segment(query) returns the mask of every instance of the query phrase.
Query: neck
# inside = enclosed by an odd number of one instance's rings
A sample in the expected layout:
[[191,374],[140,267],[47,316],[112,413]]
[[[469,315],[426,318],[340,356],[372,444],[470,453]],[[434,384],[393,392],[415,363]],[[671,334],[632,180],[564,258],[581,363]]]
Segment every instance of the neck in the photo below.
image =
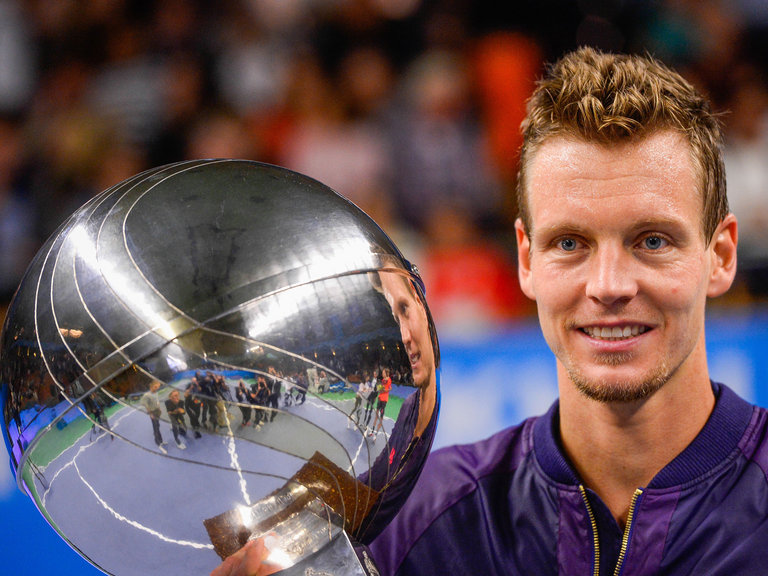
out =
[[421,436],[428,425],[434,411],[436,399],[436,384],[431,380],[428,385],[419,389],[419,412],[417,421],[414,432],[414,436]]
[[695,383],[672,379],[649,398],[631,403],[602,403],[586,398],[571,385],[560,385],[560,427],[564,449],[585,484],[595,491],[606,504],[621,527],[625,524],[631,500],[636,489],[647,485],[655,475],[687,447],[702,429],[713,410],[715,400],[708,377],[696,379]]

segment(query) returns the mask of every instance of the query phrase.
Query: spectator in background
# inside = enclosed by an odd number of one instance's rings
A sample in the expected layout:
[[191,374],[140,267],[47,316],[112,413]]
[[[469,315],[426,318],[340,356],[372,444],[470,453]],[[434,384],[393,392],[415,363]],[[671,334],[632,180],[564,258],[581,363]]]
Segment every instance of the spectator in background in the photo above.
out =
[[118,137],[112,126],[89,107],[85,98],[90,78],[88,67],[82,61],[70,61],[52,70],[45,76],[27,117],[26,129],[29,136],[30,169],[29,180],[31,198],[35,204],[38,218],[37,231],[42,241],[47,239],[68,216],[101,190],[96,189],[95,176],[100,170],[107,153]]
[[464,336],[476,334],[511,321],[529,312],[532,307],[520,290],[515,272],[515,266],[509,253],[503,251],[502,246],[488,238],[473,222],[460,212],[449,207],[438,207],[432,216],[427,236],[430,240],[424,251],[419,267],[426,284],[429,288],[429,305],[441,335]]
[[299,67],[296,72],[307,76],[295,79],[311,91],[300,96],[304,103],[283,143],[278,159],[282,165],[315,178],[347,197],[363,209],[374,204],[376,198],[388,195],[389,178],[392,171],[387,142],[387,129],[378,113],[387,100],[391,87],[389,64],[381,52],[371,48],[360,48],[347,55],[342,61],[337,77],[333,79],[324,74],[318,63]]
[[542,49],[531,36],[515,31],[497,31],[488,34],[478,40],[474,49],[469,52],[476,87],[479,110],[478,114],[488,138],[490,152],[499,176],[505,185],[513,186],[516,178],[516,159],[523,140],[518,127],[525,116],[525,103],[533,91],[535,80],[541,73],[542,61]]
[[[739,60],[751,59],[762,76],[768,73],[761,32],[768,21],[768,5],[748,0],[733,3],[665,0],[654,3],[576,3],[566,0],[520,5],[462,1],[447,3],[366,1],[252,2],[236,0],[215,6],[198,0],[176,0],[79,3],[44,0],[6,0],[1,3],[0,111],[14,115],[28,145],[16,194],[26,195],[24,225],[39,246],[72,211],[103,189],[142,169],[190,158],[239,157],[286,165],[324,181],[359,204],[392,236],[410,260],[433,270],[440,289],[429,295],[437,303],[436,321],[442,330],[464,326],[487,327],[491,317],[509,321],[530,309],[498,306],[507,290],[469,283],[459,287],[442,264],[446,259],[484,263],[457,275],[469,278],[491,268],[497,278],[514,277],[514,268],[503,255],[512,245],[511,219],[515,206],[503,196],[514,185],[515,125],[524,98],[544,56],[553,59],[579,42],[619,44],[625,51],[652,51],[680,66],[724,108],[730,92],[730,76]],[[446,249],[446,236],[460,234],[472,233]],[[586,23],[605,22],[585,35]]]
[[425,53],[410,65],[404,80],[393,137],[394,190],[401,217],[417,229],[424,230],[441,225],[431,223],[430,219],[439,217],[440,210],[449,209],[469,220],[473,226],[495,225],[501,206],[501,195],[482,127],[474,114],[467,65],[464,56],[456,51],[436,50]]
[[161,86],[162,94],[159,126],[147,147],[150,166],[159,166],[175,162],[187,156],[187,148],[193,127],[203,112],[206,80],[202,61],[198,55],[182,52],[171,56],[166,60],[165,76]]
[[23,2],[12,0],[4,0],[0,5],[0,59],[0,113],[11,113],[16,114],[24,110],[24,106],[30,99],[35,88],[36,74],[34,63],[35,49],[30,33],[29,21],[23,15]]
[[477,332],[519,316],[524,307],[511,259],[503,253],[494,236],[503,229],[504,213],[500,173],[495,170],[485,127],[475,113],[476,107],[470,87],[469,62],[456,51],[435,50],[425,54],[412,64],[405,77],[403,108],[393,142],[396,198],[403,218],[424,235],[425,245],[418,263],[426,283],[430,287],[429,300],[438,328],[445,334]]
[[35,225],[36,215],[35,208],[22,184],[23,142],[19,120],[7,117],[0,117],[0,302],[9,300],[19,283],[32,257],[39,246]]
[[[231,4],[225,7],[226,17],[221,22],[215,41],[216,49],[212,55],[212,79],[218,89],[222,103],[244,119],[258,117],[259,121],[268,120],[271,113],[280,106],[290,74],[295,50],[304,43],[301,21],[307,14],[295,15],[296,21],[292,21],[292,16],[279,22],[267,15],[267,3],[252,3],[246,7]],[[286,7],[293,2],[289,0],[278,4]]]
[[223,108],[202,112],[191,126],[186,140],[185,153],[185,159],[212,158],[222,158],[255,159],[259,158],[259,144],[251,135],[242,121],[232,112]]
[[750,297],[768,297],[768,86],[763,76],[752,66],[742,66],[734,76],[733,89],[729,107],[730,112],[725,118],[727,125],[724,159],[726,167],[729,201],[733,212],[739,219],[739,279],[743,281]]

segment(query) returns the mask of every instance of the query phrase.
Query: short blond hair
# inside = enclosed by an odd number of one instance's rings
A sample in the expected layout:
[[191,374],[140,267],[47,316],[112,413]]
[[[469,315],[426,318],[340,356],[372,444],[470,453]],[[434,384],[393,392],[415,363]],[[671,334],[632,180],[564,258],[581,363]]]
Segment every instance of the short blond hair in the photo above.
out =
[[518,212],[529,235],[532,227],[526,196],[526,174],[529,163],[543,142],[552,137],[563,136],[604,145],[641,139],[660,130],[673,130],[682,135],[690,146],[694,168],[701,184],[703,208],[702,229],[707,241],[711,240],[718,225],[729,212],[722,152],[722,134],[720,121],[713,112],[709,101],[679,74],[650,56],[609,54],[585,47],[565,55],[548,69],[546,76],[539,82],[527,106],[527,115],[522,125],[523,138],[517,187]]

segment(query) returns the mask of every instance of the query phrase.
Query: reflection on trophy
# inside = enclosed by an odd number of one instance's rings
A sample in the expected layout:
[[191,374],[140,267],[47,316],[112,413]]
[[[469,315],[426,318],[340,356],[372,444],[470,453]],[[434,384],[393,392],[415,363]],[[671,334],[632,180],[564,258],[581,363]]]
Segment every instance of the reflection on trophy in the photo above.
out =
[[31,497],[52,527],[81,555],[110,575],[206,574],[253,538],[265,542],[270,562],[290,574],[375,574],[364,545],[376,536],[397,512],[420,473],[434,435],[439,403],[439,348],[418,273],[369,217],[324,185],[288,170],[249,161],[211,160],[179,163],[144,172],[102,193],[78,210],[37,254],[10,306],[2,335],[0,365],[3,429],[19,487]]

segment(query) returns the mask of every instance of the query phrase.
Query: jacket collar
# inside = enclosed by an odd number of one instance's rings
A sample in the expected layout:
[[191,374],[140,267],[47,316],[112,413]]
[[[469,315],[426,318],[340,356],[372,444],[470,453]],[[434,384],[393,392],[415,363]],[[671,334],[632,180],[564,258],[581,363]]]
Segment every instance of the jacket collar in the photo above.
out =
[[[736,449],[749,423],[753,413],[753,406],[741,398],[724,385],[712,382],[712,386],[716,399],[715,407],[706,424],[691,444],[655,476],[647,487],[661,489],[684,484],[697,478],[711,469],[726,458]],[[533,437],[535,457],[543,470],[554,482],[572,485],[580,485],[581,481],[561,448],[559,428],[559,401],[555,401],[546,414],[538,418],[534,424]]]

